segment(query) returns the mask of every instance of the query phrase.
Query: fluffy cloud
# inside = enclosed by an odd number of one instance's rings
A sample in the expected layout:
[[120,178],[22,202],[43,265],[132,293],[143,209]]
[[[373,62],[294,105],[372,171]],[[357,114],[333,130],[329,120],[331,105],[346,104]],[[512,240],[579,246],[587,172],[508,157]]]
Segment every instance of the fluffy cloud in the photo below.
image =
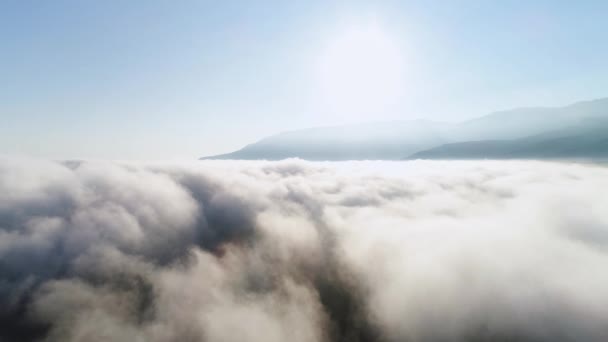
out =
[[429,161],[314,163],[292,160],[280,162],[203,162],[190,164],[71,162],[0,159],[0,340],[95,341],[419,341],[548,340],[604,341],[608,339],[608,196],[608,169],[592,165],[522,161],[434,162]]

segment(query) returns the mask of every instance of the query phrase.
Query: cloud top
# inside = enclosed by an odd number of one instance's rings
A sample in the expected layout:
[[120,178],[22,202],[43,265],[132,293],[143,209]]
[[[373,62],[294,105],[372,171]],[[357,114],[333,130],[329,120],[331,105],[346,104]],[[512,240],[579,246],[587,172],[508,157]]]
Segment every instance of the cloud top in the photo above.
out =
[[425,161],[316,163],[293,160],[278,162],[250,162],[208,161],[192,164],[84,162],[70,163],[2,158],[0,166],[0,340],[29,341],[245,341],[482,341],[486,340],[547,341],[605,341],[608,337],[608,198],[608,169],[591,165],[524,161],[434,162]]

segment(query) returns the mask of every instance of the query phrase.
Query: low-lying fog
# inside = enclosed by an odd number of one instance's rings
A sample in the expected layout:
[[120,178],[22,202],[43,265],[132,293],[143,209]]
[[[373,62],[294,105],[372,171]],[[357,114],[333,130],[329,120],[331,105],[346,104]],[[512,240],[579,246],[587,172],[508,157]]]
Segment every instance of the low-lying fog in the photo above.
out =
[[586,164],[521,161],[433,162],[428,161],[315,163],[293,160],[278,162],[207,161],[188,164],[84,162],[54,162],[0,158],[0,340],[5,341],[277,341],[482,341],[487,340],[608,341],[608,168]]

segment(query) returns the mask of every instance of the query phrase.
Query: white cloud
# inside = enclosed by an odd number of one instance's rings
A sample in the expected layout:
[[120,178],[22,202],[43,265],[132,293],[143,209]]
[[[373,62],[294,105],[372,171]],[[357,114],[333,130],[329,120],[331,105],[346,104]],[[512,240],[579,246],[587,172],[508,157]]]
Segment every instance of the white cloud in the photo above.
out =
[[608,194],[600,190],[608,187],[608,169],[591,165],[521,161],[495,162],[368,162],[312,163],[295,160],[279,162],[204,162],[189,164],[106,163],[102,162],[62,163],[0,158],[0,311],[0,336],[4,340],[36,340],[44,337],[52,341],[108,340],[127,341],[338,341],[405,340],[424,341],[486,339],[604,341],[608,336],[608,268]]

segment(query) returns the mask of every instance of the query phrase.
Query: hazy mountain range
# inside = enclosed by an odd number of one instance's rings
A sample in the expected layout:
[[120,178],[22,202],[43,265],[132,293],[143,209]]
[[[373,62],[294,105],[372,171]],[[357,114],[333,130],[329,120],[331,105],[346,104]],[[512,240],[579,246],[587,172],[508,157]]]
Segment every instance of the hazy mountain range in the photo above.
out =
[[601,158],[608,158],[608,98],[575,103],[566,107],[552,108],[523,108],[497,112],[478,118],[458,123],[445,123],[425,120],[399,121],[306,129],[286,132],[271,136],[231,153],[207,157],[201,159],[259,159],[274,160],[294,157],[311,160],[354,160],[449,159],[487,159]]

